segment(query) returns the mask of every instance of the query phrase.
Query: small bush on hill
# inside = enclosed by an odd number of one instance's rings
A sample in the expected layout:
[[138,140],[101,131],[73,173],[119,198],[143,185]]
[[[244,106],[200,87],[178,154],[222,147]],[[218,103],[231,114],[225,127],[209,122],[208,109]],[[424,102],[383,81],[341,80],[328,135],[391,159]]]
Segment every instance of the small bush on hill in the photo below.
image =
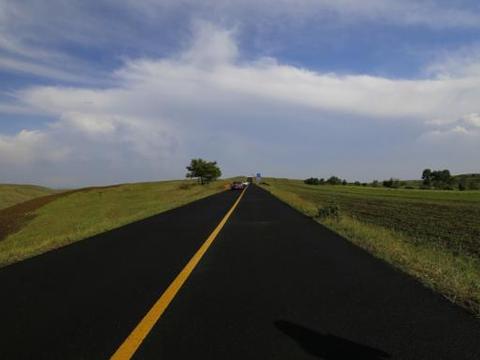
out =
[[334,204],[335,205],[330,205],[318,208],[318,212],[316,218],[321,219],[331,218],[338,219],[340,214],[340,209],[338,205]]
[[194,186],[196,185],[192,183],[183,183],[179,185],[178,189],[183,190],[187,190],[193,187]]

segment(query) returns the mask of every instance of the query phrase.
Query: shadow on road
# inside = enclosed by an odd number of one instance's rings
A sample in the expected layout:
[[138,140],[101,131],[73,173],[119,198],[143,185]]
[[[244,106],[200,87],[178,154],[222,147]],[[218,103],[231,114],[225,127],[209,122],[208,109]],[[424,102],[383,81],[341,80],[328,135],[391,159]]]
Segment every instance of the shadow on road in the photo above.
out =
[[274,323],[279,330],[290,337],[298,343],[305,351],[311,355],[327,360],[360,359],[382,360],[390,357],[388,353],[363,345],[329,334],[323,334],[288,321],[280,320]]

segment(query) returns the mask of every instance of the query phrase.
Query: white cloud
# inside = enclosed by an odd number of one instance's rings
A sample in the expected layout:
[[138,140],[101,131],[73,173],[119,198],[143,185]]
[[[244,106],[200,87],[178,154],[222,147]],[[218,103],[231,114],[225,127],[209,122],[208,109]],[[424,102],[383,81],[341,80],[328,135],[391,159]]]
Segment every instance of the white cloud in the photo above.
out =
[[466,114],[463,118],[463,121],[468,125],[475,128],[480,128],[480,114],[478,113],[472,113],[467,115]]
[[[476,73],[434,78],[426,80],[400,80],[364,75],[341,76],[334,73],[319,73],[279,63],[272,58],[246,62],[239,58],[233,32],[219,29],[204,23],[197,28],[197,36],[185,52],[169,58],[131,60],[113,74],[118,86],[102,89],[57,86],[28,88],[17,93],[18,104],[54,118],[49,127],[39,130],[25,130],[14,136],[3,136],[0,141],[0,164],[12,164],[16,159],[31,164],[42,158],[41,166],[30,166],[33,172],[44,173],[43,181],[51,177],[64,178],[65,172],[71,175],[79,170],[77,182],[105,182],[182,176],[187,157],[204,156],[221,161],[227,167],[225,173],[232,175],[262,166],[265,170],[281,153],[286,162],[296,151],[285,152],[286,141],[299,129],[309,136],[316,132],[322,137],[322,125],[339,127],[337,136],[343,132],[354,134],[353,141],[366,139],[385,123],[415,127],[428,133],[427,140],[447,132],[480,140],[477,128],[479,118],[480,78]],[[297,138],[294,142],[301,152],[306,143]],[[329,147],[328,138],[324,138],[325,145],[313,141],[311,146]],[[51,149],[63,149],[56,158]],[[356,121],[365,125],[354,131]],[[256,158],[257,164],[250,163],[252,158]],[[380,135],[374,141],[381,141]]]
[[426,138],[437,142],[441,141],[445,143],[451,141],[455,138],[455,141],[472,141],[477,142],[480,146],[480,114],[476,113],[470,113],[449,121],[429,122],[433,129],[425,133],[421,138]]
[[43,132],[36,130],[22,130],[17,134],[12,136],[0,135],[0,153],[1,155],[0,162],[9,165],[24,165],[31,166],[32,163],[39,160],[56,161],[62,160],[68,155],[68,151],[66,148],[60,149],[54,149],[49,143],[49,135]]
[[110,136],[114,134],[122,120],[117,118],[103,115],[98,116],[94,114],[89,114],[73,112],[62,114],[62,122],[64,126],[74,129],[88,136],[97,137]]
[[13,104],[4,103],[0,103],[0,114],[35,114],[36,112],[31,110],[24,106],[12,105]]
[[[91,83],[102,75],[99,70],[93,71],[93,64],[87,55],[82,63],[80,56],[72,57],[65,54],[65,48],[80,47],[87,54],[93,50],[100,52],[108,49],[118,56],[124,56],[126,47],[133,52],[157,54],[182,41],[182,35],[192,20],[204,19],[228,27],[238,27],[251,37],[251,43],[258,43],[260,48],[271,46],[272,35],[285,28],[292,29],[315,26],[319,37],[331,37],[327,31],[323,36],[322,25],[326,28],[365,23],[388,24],[403,26],[417,25],[434,29],[457,28],[480,28],[480,14],[477,8],[453,4],[443,1],[385,0],[246,0],[242,1],[220,0],[161,0],[126,0],[122,1],[108,0],[87,0],[77,1],[51,0],[47,2],[6,0],[0,0],[0,69],[9,71],[20,72],[61,81]],[[211,50],[224,51],[221,57],[215,56],[196,60],[202,62],[234,58],[236,49],[226,47],[225,39],[209,37]],[[159,34],[173,34],[176,40],[162,49],[164,39]],[[205,46],[205,42],[199,42],[200,46]]]
[[41,77],[55,79],[70,82],[83,83],[88,82],[92,82],[92,80],[79,75],[62,70],[58,70],[53,68],[49,66],[39,64],[28,61],[23,61],[17,58],[4,57],[0,56],[0,69],[9,70],[15,72],[33,74]]

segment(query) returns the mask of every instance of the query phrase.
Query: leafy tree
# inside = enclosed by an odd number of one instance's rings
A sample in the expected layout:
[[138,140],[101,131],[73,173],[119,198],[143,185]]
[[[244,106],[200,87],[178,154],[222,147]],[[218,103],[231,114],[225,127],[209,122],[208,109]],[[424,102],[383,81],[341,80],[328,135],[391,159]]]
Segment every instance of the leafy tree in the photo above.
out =
[[435,185],[441,186],[450,185],[453,181],[453,179],[451,175],[449,170],[443,170],[441,171],[435,171],[432,173],[434,186]]
[[423,184],[426,187],[433,186],[436,188],[445,189],[451,189],[454,182],[454,177],[452,177],[450,171],[446,169],[444,170],[436,170],[432,171],[431,169],[425,169],[422,174]]
[[310,178],[309,178],[305,180],[304,181],[305,184],[312,185],[319,185],[320,183],[319,179],[318,178],[314,178],[312,177]]
[[342,183],[342,180],[339,178],[335,176],[331,176],[326,182],[331,185],[338,185]]
[[431,186],[431,181],[432,173],[431,169],[425,169],[422,173],[423,185],[429,186],[430,184]]
[[187,178],[197,178],[202,185],[218,179],[222,174],[220,169],[217,165],[217,162],[213,161],[214,162],[208,161],[199,158],[197,159],[192,159],[190,165],[185,168],[189,171],[186,175]]
[[343,184],[344,186],[348,184],[345,178],[342,182],[342,186]]

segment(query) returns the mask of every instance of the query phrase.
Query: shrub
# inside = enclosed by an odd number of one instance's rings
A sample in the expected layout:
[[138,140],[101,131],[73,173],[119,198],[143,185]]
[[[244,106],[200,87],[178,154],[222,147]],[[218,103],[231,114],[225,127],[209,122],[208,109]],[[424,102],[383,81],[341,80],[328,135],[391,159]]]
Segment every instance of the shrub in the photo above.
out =
[[192,183],[183,183],[179,185],[178,189],[183,190],[187,190],[193,187],[194,186],[196,185]]
[[338,219],[340,214],[340,209],[338,205],[334,204],[335,205],[330,205],[322,207],[319,207],[318,210],[316,218],[321,219],[331,218]]

